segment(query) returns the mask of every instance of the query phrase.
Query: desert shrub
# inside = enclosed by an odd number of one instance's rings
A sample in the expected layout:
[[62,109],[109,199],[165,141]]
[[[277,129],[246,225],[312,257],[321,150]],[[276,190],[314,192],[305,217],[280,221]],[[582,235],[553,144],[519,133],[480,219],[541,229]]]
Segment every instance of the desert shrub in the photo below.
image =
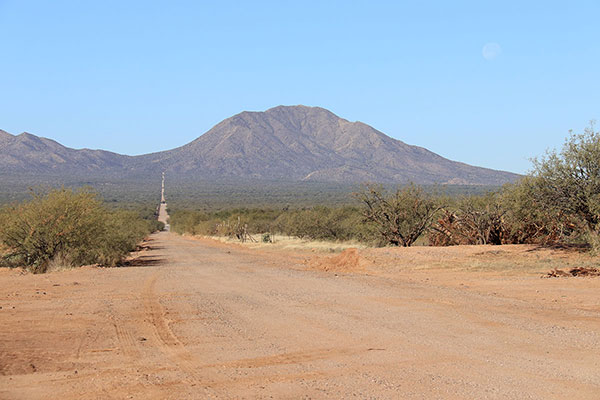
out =
[[124,256],[133,249],[141,239],[155,228],[160,226],[149,220],[145,220],[133,211],[108,211],[93,193],[84,190],[76,192],[68,189],[52,190],[46,195],[34,194],[32,199],[23,203],[7,207],[0,214],[4,224],[0,226],[0,241],[8,250],[3,259],[7,264],[28,266],[32,271],[37,273],[46,271],[51,261],[74,266],[97,263],[108,265],[114,265]]
[[112,266],[117,265],[121,259],[136,248],[138,243],[147,235],[151,232],[162,229],[161,224],[156,224],[154,220],[143,220],[135,211],[115,211],[106,215],[104,223],[105,225],[103,240],[99,243],[95,262],[105,265]]
[[298,210],[288,211],[279,215],[273,224],[276,231],[288,236],[293,236],[302,239],[309,238],[312,232],[311,226],[314,224],[314,216],[312,210],[308,210]]
[[576,216],[549,205],[538,195],[536,177],[525,177],[519,182],[505,186],[502,190],[502,205],[505,210],[504,222],[505,228],[505,234],[504,243],[521,244],[525,243],[547,245],[552,245],[570,242],[577,240],[578,234],[581,230],[581,222]]
[[326,217],[327,211],[323,208],[318,210],[312,209],[293,210],[295,211],[283,213],[275,222],[276,229],[285,235],[297,237],[301,239],[313,239],[322,238],[331,234],[329,230],[325,231],[321,230],[325,223],[322,223],[322,218]]
[[370,224],[363,221],[361,211],[354,207],[344,207],[332,208],[320,206],[312,208],[288,211],[281,214],[275,221],[273,225],[273,230],[286,235],[297,237],[301,239],[343,241],[349,240],[368,241],[373,241],[375,233]]
[[501,203],[499,193],[492,192],[484,195],[463,197],[443,207],[441,214],[431,228],[428,236],[430,244],[438,246],[468,244],[494,244],[498,245],[503,243],[505,232],[504,216],[506,212]]
[[363,205],[363,215],[366,221],[372,222],[376,226],[381,237],[386,243],[397,246],[410,246],[430,228],[436,215],[440,209],[439,203],[430,195],[425,193],[422,188],[411,184],[398,189],[390,195],[382,187],[369,186],[354,195]]
[[577,217],[544,203],[536,188],[535,177],[526,177],[517,183],[505,185],[501,190],[481,195],[474,195],[448,201],[430,231],[428,237],[430,244],[436,246],[490,244],[529,244],[552,245],[572,242],[577,240],[581,225]]
[[586,238],[589,244],[594,245],[599,244],[600,228],[600,132],[596,131],[593,123],[581,134],[571,133],[560,152],[550,151],[542,158],[534,161],[534,169],[531,182],[532,188],[544,209],[554,213],[558,213],[581,221],[584,231],[580,231],[580,236]]
[[208,215],[202,212],[199,212],[187,210],[181,210],[183,211],[178,211],[170,215],[170,221],[171,230],[181,234],[186,233],[193,234],[208,234],[204,228],[204,226],[210,219]]
[[242,241],[246,241],[249,234],[248,223],[248,218],[246,217],[242,218],[239,214],[238,216],[232,215],[225,220],[217,224],[215,230],[217,235],[222,236],[226,236],[230,238],[236,238]]

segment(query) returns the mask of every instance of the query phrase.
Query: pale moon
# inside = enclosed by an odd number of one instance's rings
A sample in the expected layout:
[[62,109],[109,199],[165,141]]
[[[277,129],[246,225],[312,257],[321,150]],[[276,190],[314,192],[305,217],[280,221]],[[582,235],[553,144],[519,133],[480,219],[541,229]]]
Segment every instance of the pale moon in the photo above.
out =
[[502,50],[499,44],[494,42],[489,42],[491,43],[486,43],[483,47],[482,52],[482,56],[487,60],[492,60],[496,58],[501,54]]

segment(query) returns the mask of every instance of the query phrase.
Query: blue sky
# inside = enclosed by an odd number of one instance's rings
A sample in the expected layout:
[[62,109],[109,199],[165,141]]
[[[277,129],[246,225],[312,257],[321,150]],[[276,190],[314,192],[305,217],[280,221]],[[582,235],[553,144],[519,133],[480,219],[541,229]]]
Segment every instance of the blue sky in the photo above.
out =
[[100,148],[127,154],[139,154],[173,148],[193,140],[223,119],[245,110],[263,110],[278,105],[302,104],[325,107],[347,120],[360,120],[395,138],[427,148],[446,157],[476,165],[518,172],[529,170],[529,158],[562,144],[570,128],[580,132],[590,120],[600,118],[600,2],[594,1],[497,1],[448,2],[256,1],[248,2],[216,1],[0,1],[0,128],[12,133],[29,132],[54,139],[70,147]]

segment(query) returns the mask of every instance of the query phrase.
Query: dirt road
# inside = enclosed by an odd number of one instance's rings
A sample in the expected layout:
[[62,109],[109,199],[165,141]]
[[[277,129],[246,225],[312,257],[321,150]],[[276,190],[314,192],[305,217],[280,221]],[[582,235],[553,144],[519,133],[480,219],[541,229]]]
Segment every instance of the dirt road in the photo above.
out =
[[166,231],[170,231],[169,218],[167,211],[167,205],[165,197],[165,174],[163,171],[162,175],[161,194],[161,201],[159,207],[158,217],[158,221],[164,223]]
[[[165,231],[152,236],[149,249],[131,267],[107,269],[91,268],[33,276],[3,270],[0,281],[0,399],[102,399],[305,398],[504,399],[600,399],[600,307],[598,303],[598,280],[549,280],[530,278],[517,280],[522,291],[491,289],[470,279],[468,273],[455,277],[465,284],[451,286],[424,279],[346,274],[309,270],[299,259],[289,255],[268,254],[209,241],[184,238]],[[572,307],[569,296],[588,299]]]

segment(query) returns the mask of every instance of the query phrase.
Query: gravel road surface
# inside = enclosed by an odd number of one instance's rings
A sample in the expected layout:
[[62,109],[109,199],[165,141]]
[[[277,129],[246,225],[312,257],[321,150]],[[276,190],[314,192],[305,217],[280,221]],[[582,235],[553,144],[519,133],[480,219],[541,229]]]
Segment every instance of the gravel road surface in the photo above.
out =
[[5,271],[0,277],[0,399],[202,399],[206,398],[513,399],[600,399],[600,307],[585,310],[529,301],[503,294],[365,274],[338,274],[309,270],[294,257],[258,252],[205,240],[188,239],[169,232],[153,234],[145,251],[127,268],[87,268],[44,275],[20,275]]

